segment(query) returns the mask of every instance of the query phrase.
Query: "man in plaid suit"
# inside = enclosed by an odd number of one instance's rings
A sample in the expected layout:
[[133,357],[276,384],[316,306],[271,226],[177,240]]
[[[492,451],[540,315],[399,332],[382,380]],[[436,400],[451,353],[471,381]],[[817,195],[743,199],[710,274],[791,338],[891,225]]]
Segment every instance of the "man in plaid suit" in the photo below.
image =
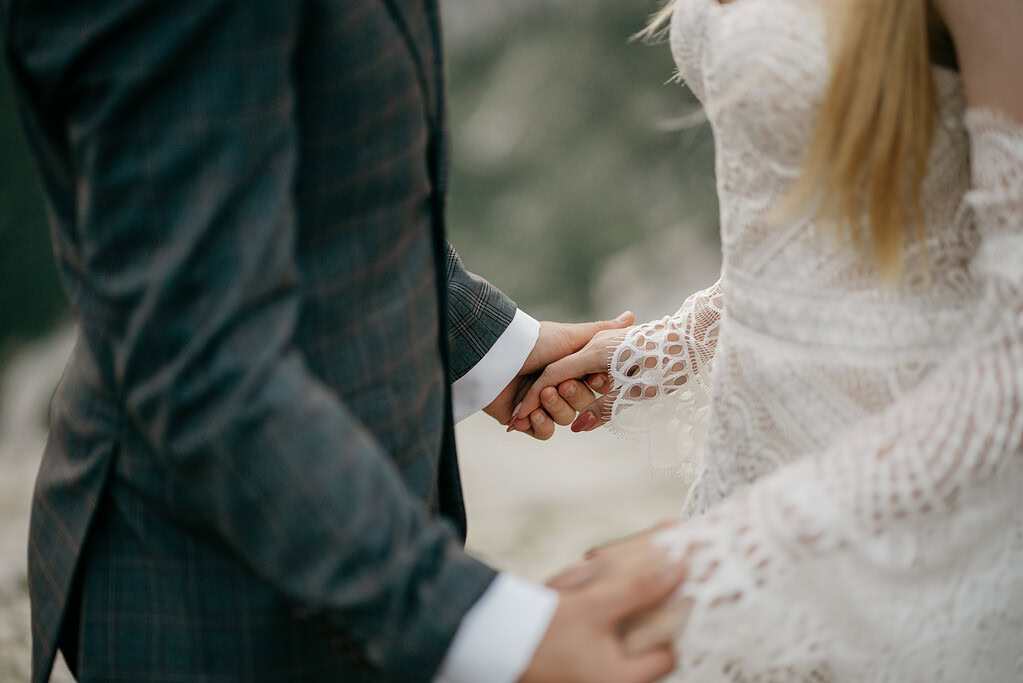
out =
[[[29,552],[34,682],[47,681],[58,648],[82,681],[429,681],[439,673],[450,681],[646,681],[666,673],[671,656],[663,649],[632,657],[623,648],[619,622],[665,598],[681,577],[651,564],[562,583],[561,594],[496,572],[462,552],[465,524],[453,437],[452,385],[459,415],[483,408],[506,421],[525,375],[582,346],[596,330],[628,321],[576,326],[538,325],[488,283],[466,272],[443,236],[447,147],[436,0],[159,1],[155,0],[2,0],[4,43],[28,135],[45,182],[58,267],[82,332],[51,406],[51,432],[34,496]],[[543,437],[549,421],[533,423]]]

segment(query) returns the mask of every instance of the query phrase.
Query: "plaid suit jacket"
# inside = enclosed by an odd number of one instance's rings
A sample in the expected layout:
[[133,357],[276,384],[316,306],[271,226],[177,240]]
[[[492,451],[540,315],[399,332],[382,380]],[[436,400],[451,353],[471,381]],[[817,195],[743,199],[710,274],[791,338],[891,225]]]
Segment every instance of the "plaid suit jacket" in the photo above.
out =
[[463,554],[464,516],[454,449],[449,382],[469,370],[511,322],[515,305],[484,281],[467,273],[444,238],[443,209],[446,175],[443,85],[436,0],[191,0],[182,3],[157,0],[3,0],[5,51],[48,197],[56,261],[82,333],[51,406],[51,432],[34,494],[28,557],[33,629],[33,682],[47,680],[58,646],[83,681],[427,681],[435,672],[462,617],[492,581],[493,571]]

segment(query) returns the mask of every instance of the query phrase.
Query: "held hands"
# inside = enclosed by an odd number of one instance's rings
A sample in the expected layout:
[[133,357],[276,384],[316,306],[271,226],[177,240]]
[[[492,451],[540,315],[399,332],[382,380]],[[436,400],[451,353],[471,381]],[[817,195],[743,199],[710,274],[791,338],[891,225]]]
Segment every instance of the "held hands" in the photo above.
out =
[[[603,328],[591,337],[582,348],[549,364],[525,393],[511,418],[511,427],[520,431],[528,431],[531,426],[535,427],[537,416],[558,409],[567,398],[572,409],[572,418],[578,412],[578,418],[557,424],[571,424],[574,432],[591,431],[606,423],[615,397],[615,393],[608,393],[612,387],[606,374],[612,353],[626,336],[625,324],[614,328]],[[576,378],[587,378],[587,385],[605,394],[595,400]]]
[[[604,372],[606,366],[594,371],[600,373],[589,377],[584,373],[566,379],[557,390],[553,389],[541,409],[538,402],[529,412],[521,411],[523,418],[511,424],[513,410],[526,394],[543,369],[584,349],[597,336],[603,334],[619,334],[634,322],[632,312],[625,312],[614,320],[589,323],[571,324],[548,322],[542,322],[537,342],[517,375],[484,411],[502,424],[510,425],[509,431],[516,430],[529,434],[540,440],[549,439],[553,434],[556,424],[565,425],[571,424],[577,413],[593,403],[593,394],[589,387],[599,391],[611,387]],[[577,378],[585,378],[585,384]]]
[[651,542],[653,536],[676,522],[669,522],[613,545],[590,551],[584,560],[557,575],[547,584],[561,594],[558,610],[520,683],[647,683],[664,677],[675,667],[675,656],[670,643],[684,626],[688,611],[670,598],[686,577],[686,561],[669,561],[667,550]]

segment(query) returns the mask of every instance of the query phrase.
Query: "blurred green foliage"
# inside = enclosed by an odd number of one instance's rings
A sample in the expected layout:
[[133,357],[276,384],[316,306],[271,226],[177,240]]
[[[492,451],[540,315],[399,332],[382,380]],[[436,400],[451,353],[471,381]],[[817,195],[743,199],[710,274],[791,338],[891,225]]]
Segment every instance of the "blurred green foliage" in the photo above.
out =
[[65,314],[65,299],[59,285],[51,251],[47,221],[36,169],[26,148],[10,87],[6,63],[0,66],[0,182],[0,304],[0,355],[18,342],[29,339],[47,330]]

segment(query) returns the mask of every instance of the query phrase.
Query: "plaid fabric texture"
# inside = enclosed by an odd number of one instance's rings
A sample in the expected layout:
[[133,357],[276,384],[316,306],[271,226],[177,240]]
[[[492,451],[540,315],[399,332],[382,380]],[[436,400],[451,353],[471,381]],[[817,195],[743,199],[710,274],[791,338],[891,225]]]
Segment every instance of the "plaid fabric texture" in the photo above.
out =
[[30,532],[29,579],[33,610],[33,681],[46,681],[59,644],[83,681],[430,681],[462,617],[492,580],[493,571],[461,553],[464,517],[452,431],[449,380],[463,375],[491,346],[514,315],[514,303],[464,269],[442,235],[446,155],[438,14],[433,0],[154,1],[150,0],[7,0],[4,47],[49,200],[57,265],[81,327],[80,338],[51,407],[51,433],[36,486]]
[[452,382],[464,376],[487,352],[508,327],[513,319],[516,309],[502,293],[485,280],[467,271],[453,248],[447,244],[446,275],[449,296],[448,304],[451,357],[450,378]]

